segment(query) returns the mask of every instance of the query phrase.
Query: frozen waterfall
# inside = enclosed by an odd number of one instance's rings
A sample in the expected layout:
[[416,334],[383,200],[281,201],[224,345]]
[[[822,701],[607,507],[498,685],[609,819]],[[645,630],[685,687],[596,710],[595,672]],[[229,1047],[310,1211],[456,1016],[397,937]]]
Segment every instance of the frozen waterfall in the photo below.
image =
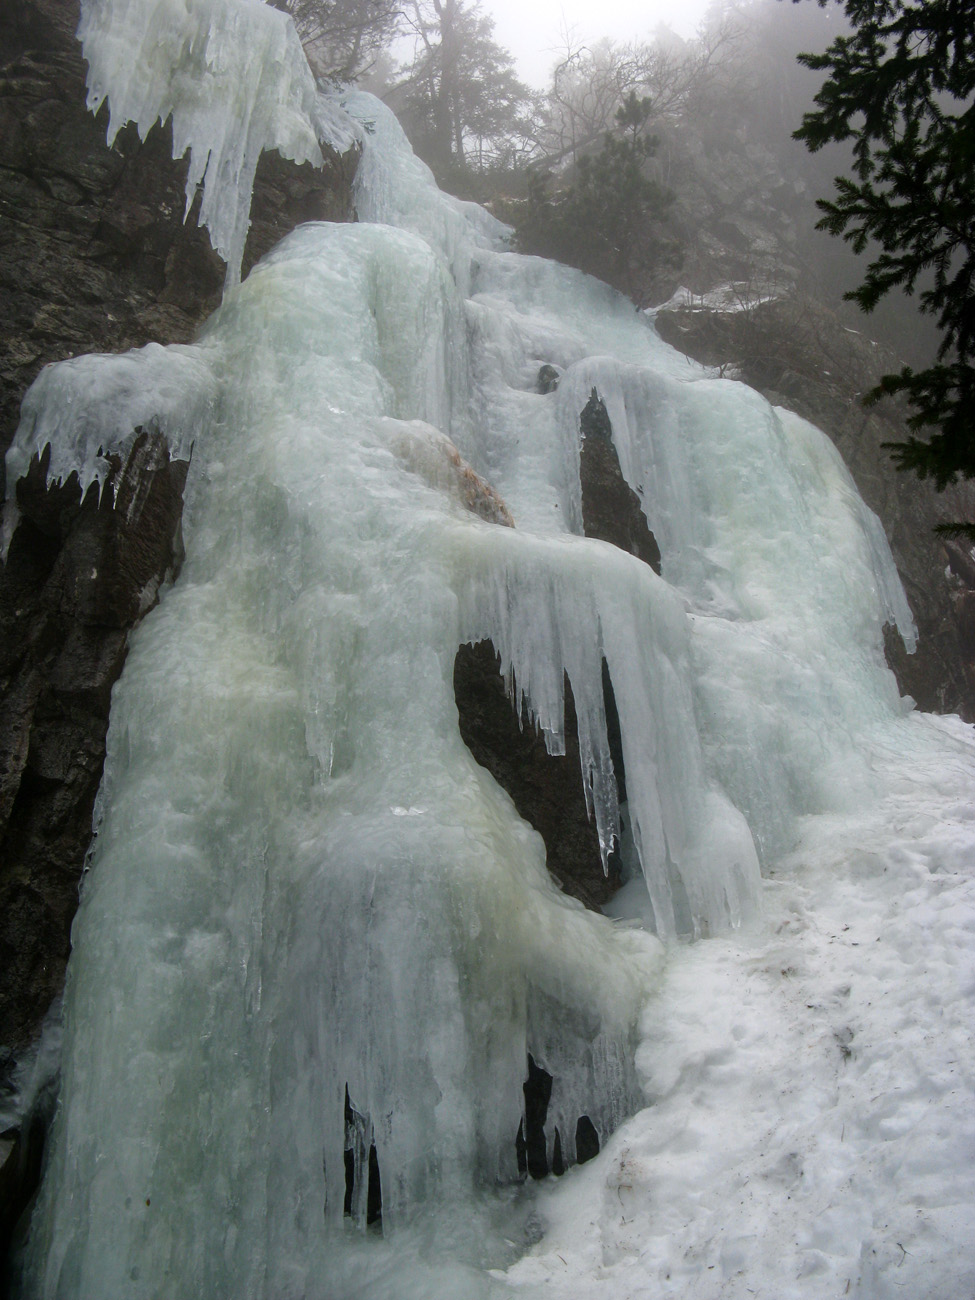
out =
[[[803,818],[847,812],[886,793],[878,752],[927,745],[883,661],[881,625],[895,622],[910,643],[913,623],[880,529],[824,435],[741,385],[715,378],[659,342],[650,320],[604,286],[566,268],[511,253],[506,229],[481,210],[440,195],[384,106],[364,95],[290,100],[277,81],[255,101],[265,123],[292,104],[294,156],[314,156],[314,137],[293,124],[328,120],[362,141],[357,225],[300,227],[228,294],[196,344],[77,359],[45,369],[26,399],[7,482],[49,444],[52,478],[78,470],[84,488],[148,424],[191,460],[183,528],[186,558],[178,580],[137,631],[113,703],[97,836],[72,939],[60,1108],[30,1238],[24,1295],[82,1300],[508,1294],[503,1274],[533,1240],[532,1195],[518,1183],[516,1152],[528,1052],[554,1079],[545,1135],[573,1161],[577,1120],[587,1115],[602,1142],[645,1101],[634,1057],[672,942],[759,923],[760,866],[793,846]],[[626,837],[630,878],[604,917],[563,896],[547,876],[543,843],[461,741],[450,675],[459,644],[491,639],[519,704],[560,753],[566,679],[577,707],[582,773],[604,856]],[[593,388],[604,401],[622,468],[662,549],[662,577],[622,550],[580,536],[579,417]],[[453,470],[456,452],[504,498],[516,527],[486,523],[466,509]],[[619,715],[628,801],[620,810],[602,688],[606,663]],[[183,132],[212,161],[237,103]],[[369,1161],[381,1177],[382,1238],[365,1229]],[[114,94],[117,56],[102,45],[97,98]],[[176,79],[146,109],[150,118],[186,94]],[[172,65],[187,76],[200,44],[191,33]],[[222,211],[237,194],[219,171],[212,203]],[[556,392],[535,391],[542,364],[560,373]],[[88,17],[86,31],[125,8],[115,0]],[[225,243],[237,257],[237,217]]]

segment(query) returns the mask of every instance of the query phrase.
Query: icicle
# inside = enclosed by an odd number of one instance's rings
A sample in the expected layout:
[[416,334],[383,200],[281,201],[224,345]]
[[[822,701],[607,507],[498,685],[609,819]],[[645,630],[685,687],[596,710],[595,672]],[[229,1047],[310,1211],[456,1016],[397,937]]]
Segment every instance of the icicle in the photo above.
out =
[[258,0],[83,0],[78,34],[88,66],[88,107],[95,113],[107,99],[110,111],[108,142],[111,146],[124,123],[134,122],[143,140],[154,123],[172,119],[174,159],[190,154],[186,186],[186,216],[202,186],[199,223],[208,229],[213,247],[227,262],[227,285],[237,283],[248,229],[252,187],[260,153],[273,148],[296,162],[323,163],[319,140],[347,149],[355,137],[351,124],[318,102],[315,84],[290,17]]

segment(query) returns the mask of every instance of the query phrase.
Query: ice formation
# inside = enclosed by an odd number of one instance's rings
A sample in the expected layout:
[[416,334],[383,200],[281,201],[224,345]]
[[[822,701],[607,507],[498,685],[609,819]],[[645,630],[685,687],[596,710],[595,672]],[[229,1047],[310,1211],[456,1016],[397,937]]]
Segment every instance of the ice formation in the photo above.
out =
[[[42,1297],[300,1297],[494,1295],[523,1284],[500,1274],[531,1241],[531,1197],[517,1190],[516,1146],[527,1052],[554,1077],[545,1135],[573,1160],[576,1120],[588,1115],[602,1142],[645,1100],[633,1056],[674,937],[725,934],[757,912],[760,865],[793,846],[810,814],[839,816],[885,792],[874,756],[914,724],[882,659],[881,624],[895,621],[910,641],[913,625],[882,534],[825,438],[811,426],[677,356],[623,298],[574,271],[509,251],[506,230],[481,210],[441,196],[388,112],[370,97],[352,93],[322,108],[364,139],[356,225],[300,227],[229,293],[195,345],[68,361],[45,371],[27,398],[7,482],[49,444],[52,476],[78,469],[84,488],[139,426],[152,421],[191,462],[184,522],[185,562],[178,580],[138,630],[114,697],[97,836],[77,921],[66,998],[62,1096],[42,1191],[31,1226],[24,1295]],[[490,637],[522,705],[558,753],[567,676],[577,709],[584,779],[604,851],[621,839],[631,878],[615,901],[616,920],[586,912],[549,881],[540,840],[460,740],[450,675],[458,644]],[[662,548],[663,576],[609,545],[580,537],[579,416],[594,387],[605,402],[623,469]],[[440,483],[435,467],[452,446],[505,497],[515,529],[479,521]],[[364,1224],[371,1147],[381,1175],[383,1240],[343,1228],[346,1160],[352,1162],[351,1220]],[[605,717],[603,661],[619,708],[628,800],[619,808]],[[277,121],[283,82],[271,80],[254,113]],[[149,93],[149,114],[192,94],[179,86]],[[541,364],[561,373],[556,393],[535,391]],[[203,29],[192,26],[178,60],[183,71]]]
[[187,216],[200,187],[202,191],[199,224],[207,226],[214,249],[227,261],[229,285],[237,282],[247,234],[252,187],[260,153],[272,149],[297,162],[322,163],[320,142],[326,141],[343,151],[351,142],[347,126],[316,94],[315,84],[290,17],[258,0],[82,0],[78,34],[88,66],[88,106],[95,112],[107,98],[109,109],[108,144],[128,121],[134,122],[143,140],[154,123],[172,119],[173,157],[190,156],[185,189]]

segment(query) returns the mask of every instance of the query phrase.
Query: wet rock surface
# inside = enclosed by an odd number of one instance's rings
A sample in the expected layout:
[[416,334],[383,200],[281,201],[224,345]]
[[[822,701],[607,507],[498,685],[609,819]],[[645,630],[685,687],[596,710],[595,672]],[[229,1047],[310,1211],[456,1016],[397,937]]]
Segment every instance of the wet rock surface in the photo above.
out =
[[498,655],[490,642],[460,646],[454,664],[454,685],[461,735],[477,761],[508,791],[520,815],[537,830],[545,842],[548,868],[559,888],[598,912],[621,884],[611,858],[609,876],[603,873],[595,824],[588,816],[581,772],[575,707],[569,683],[566,678],[565,756],[548,755],[544,739],[526,717],[520,721],[508,697]]

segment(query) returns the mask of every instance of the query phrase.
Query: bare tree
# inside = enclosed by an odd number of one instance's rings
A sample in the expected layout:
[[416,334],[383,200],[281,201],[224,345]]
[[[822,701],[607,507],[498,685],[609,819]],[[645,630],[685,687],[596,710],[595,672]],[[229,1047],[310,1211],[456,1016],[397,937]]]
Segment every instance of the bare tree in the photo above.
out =
[[553,72],[537,134],[539,149],[550,167],[567,159],[574,162],[615,127],[617,113],[631,95],[647,105],[647,117],[655,127],[685,111],[695,99],[701,99],[723,77],[741,37],[741,27],[731,18],[706,27],[695,41],[685,42],[669,33],[659,33],[655,41],[617,43],[604,39],[592,45],[579,44],[569,35]]

